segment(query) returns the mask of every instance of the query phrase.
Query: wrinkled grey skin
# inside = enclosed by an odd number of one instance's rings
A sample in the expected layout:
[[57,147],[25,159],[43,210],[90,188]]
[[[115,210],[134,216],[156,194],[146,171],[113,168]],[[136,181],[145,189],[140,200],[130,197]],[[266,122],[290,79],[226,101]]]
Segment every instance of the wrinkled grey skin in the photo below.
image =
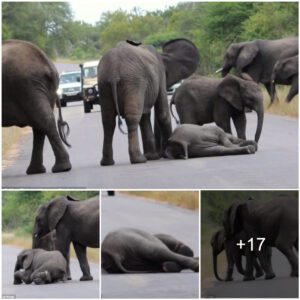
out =
[[193,257],[193,252],[190,248],[174,238],[172,236],[163,234],[152,235],[140,230],[128,228],[117,230],[108,234],[103,241],[101,247],[101,266],[107,273],[144,273],[167,272],[179,272],[184,269],[190,269],[195,272],[199,272],[199,259]]
[[[118,124],[121,131],[121,116],[125,119],[128,131],[129,154],[131,163],[143,163],[149,160],[159,159],[158,150],[161,154],[172,131],[166,91],[167,87],[190,75],[196,70],[199,60],[198,50],[190,41],[182,39],[168,41],[163,47],[163,52],[159,53],[151,46],[137,45],[132,42],[119,42],[116,47],[109,50],[102,58],[98,67],[98,85],[101,92],[101,110],[104,133],[102,165],[114,165],[112,143],[116,121],[118,115]],[[155,115],[155,127],[156,139],[153,133],[150,117],[152,107],[154,107]],[[138,137],[138,125],[141,129],[144,153],[141,152]]]
[[27,249],[29,250],[24,250],[18,255],[17,260],[15,267],[14,274],[14,284],[20,284],[24,283],[29,284],[33,282],[36,284],[44,284],[51,283],[59,281],[65,281],[67,273],[67,264],[65,259],[62,254],[58,251],[48,251],[41,249]]
[[231,68],[235,68],[238,75],[246,72],[255,82],[264,84],[271,97],[271,74],[276,61],[286,58],[294,56],[298,54],[298,37],[290,37],[288,38],[273,40],[257,40],[231,44],[228,48],[224,56],[222,71],[222,76],[224,77],[230,72]]
[[[226,240],[225,233],[224,229],[220,229],[214,233],[211,239],[211,243],[213,256],[213,267],[215,276],[218,280],[223,281],[218,274],[217,261],[217,256],[224,250],[226,251],[227,267],[225,281],[232,281],[233,279],[232,274],[233,276],[234,266],[235,266],[240,274],[242,275],[246,274],[242,265],[242,258],[245,254],[244,249],[240,249],[236,244],[240,242],[241,239],[244,244],[247,240],[246,233],[242,231],[235,236],[233,240],[229,241]],[[255,271],[255,277],[258,278],[264,274],[262,269],[256,257],[253,260]],[[272,248],[269,248],[270,253]]]
[[191,124],[184,124],[178,126],[174,131],[171,137],[169,138],[166,149],[166,154],[169,159],[184,159],[209,156],[235,155],[242,154],[251,154],[255,153],[257,149],[257,145],[255,141],[243,140],[226,133],[220,128],[214,125],[202,126]]
[[[52,168],[52,172],[61,172],[71,170],[71,164],[69,160],[69,156],[62,143],[62,141],[68,146],[70,146],[66,140],[66,135],[64,132],[64,126],[69,131],[68,124],[62,120],[60,103],[56,93],[58,86],[58,74],[55,67],[42,51],[32,44],[28,42],[17,40],[8,40],[3,42],[2,47],[2,126],[7,127],[14,126],[23,127],[28,126],[32,127],[33,133],[33,147],[30,165],[27,169],[27,174],[43,173],[47,171],[43,165],[43,148],[46,135],[49,140],[55,156],[55,163]],[[56,127],[55,118],[53,112],[56,103],[59,109],[58,130]]]
[[82,201],[75,200],[69,196],[65,197],[58,197],[47,203],[40,206],[37,211],[33,232],[33,248],[45,248],[45,247],[42,241],[43,237],[55,229],[56,230],[55,249],[61,251],[67,262],[67,269],[68,279],[71,279],[69,267],[69,257],[70,245],[72,242],[83,274],[80,280],[92,280],[93,278],[90,273],[90,270],[86,254],[86,247],[99,248],[99,199],[90,199]]
[[290,102],[293,98],[294,96],[298,94],[298,69],[299,59],[298,55],[292,57],[280,60],[275,63],[271,77],[271,84],[272,82],[271,91],[271,103],[273,102],[275,97],[276,91],[275,86],[276,84],[280,84],[291,85],[290,91],[289,92],[286,98],[286,102]]
[[196,76],[186,80],[183,83],[176,91],[172,98],[170,105],[171,113],[175,119],[172,110],[172,104],[176,104],[176,108],[181,124],[188,123],[202,125],[208,123],[214,122],[226,132],[231,134],[230,118],[234,123],[238,137],[245,140],[246,138],[246,121],[245,108],[249,108],[257,113],[257,126],[255,136],[255,141],[258,142],[262,130],[264,114],[263,100],[263,96],[258,85],[254,82],[244,73],[244,79],[231,75],[227,75],[224,79],[212,78],[200,76]]
[[275,277],[271,262],[271,256],[268,247],[275,247],[285,255],[291,266],[291,276],[298,276],[298,258],[294,251],[294,247],[298,252],[298,199],[286,197],[278,197],[271,200],[254,200],[241,203],[235,203],[228,208],[224,214],[223,225],[227,241],[233,241],[235,236],[240,232],[244,231],[248,238],[253,238],[256,242],[258,237],[264,237],[265,241],[262,246],[261,251],[258,251],[259,241],[254,244],[254,252],[250,251],[250,243],[246,243],[245,249],[246,261],[246,267],[244,280],[254,280],[253,271],[253,262],[255,255],[259,259],[261,266],[265,273],[265,279],[271,279]]

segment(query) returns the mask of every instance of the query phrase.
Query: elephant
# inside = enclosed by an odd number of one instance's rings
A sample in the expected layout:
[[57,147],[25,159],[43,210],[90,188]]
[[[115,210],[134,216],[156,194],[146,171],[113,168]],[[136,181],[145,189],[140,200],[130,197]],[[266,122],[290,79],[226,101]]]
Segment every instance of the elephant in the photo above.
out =
[[154,235],[138,229],[128,228],[122,228],[108,233],[104,239],[101,246],[101,266],[107,273],[148,273],[171,272],[179,272],[184,269],[190,269],[195,272],[199,272],[199,259],[193,257],[193,251],[187,246],[170,235],[160,234]]
[[290,102],[293,98],[294,96],[298,94],[298,68],[299,60],[298,55],[292,57],[283,59],[276,62],[273,69],[271,77],[271,104],[274,100],[275,96],[275,84],[277,83],[282,84],[291,85],[290,91],[289,92],[286,98],[286,102]]
[[[248,240],[253,238],[254,242],[253,251],[251,251],[249,243],[246,243],[245,249],[246,259],[246,267],[244,280],[254,280],[253,273],[253,262],[254,256],[258,257],[261,265],[265,273],[265,279],[271,279],[275,277],[271,262],[271,257],[268,252],[268,247],[275,247],[285,255],[291,266],[291,276],[298,276],[298,259],[293,250],[294,246],[298,252],[298,199],[291,197],[283,197],[279,196],[268,200],[255,200],[238,203],[234,203],[224,212],[223,225],[225,232],[226,240],[230,242],[234,241],[236,235],[244,231]],[[258,248],[258,238],[266,238],[260,250]]]
[[55,250],[53,251],[48,251],[41,249],[28,249],[23,251],[18,255],[14,273],[14,284],[20,284],[24,283],[29,284],[33,282],[36,284],[44,284],[51,283],[59,281],[65,281],[67,273],[67,265],[66,261],[61,252]]
[[254,154],[257,150],[257,143],[254,141],[239,139],[230,134],[225,133],[224,130],[214,125],[202,126],[191,124],[184,124],[178,126],[174,131],[168,141],[166,149],[166,154],[169,159],[184,159],[209,156],[235,155],[242,154]]
[[42,238],[50,232],[56,229],[55,249],[60,251],[63,255],[67,262],[67,269],[68,279],[71,279],[69,265],[69,257],[70,245],[72,241],[83,275],[80,279],[81,281],[90,280],[94,280],[90,273],[90,270],[86,254],[86,247],[99,248],[99,198],[93,198],[83,201],[79,201],[69,196],[65,197],[61,196],[54,199],[49,202],[42,205],[38,208],[36,215],[33,232],[33,237],[32,248],[46,248],[42,244]]
[[231,44],[226,51],[223,61],[223,65],[221,69],[216,72],[221,71],[224,78],[234,66],[238,75],[245,73],[252,77],[255,82],[264,84],[270,96],[271,96],[271,74],[276,61],[286,58],[294,56],[298,54],[298,37],[291,37],[275,40],[258,40],[236,43]]
[[246,139],[246,117],[245,108],[253,109],[257,114],[257,126],[254,140],[258,143],[262,130],[264,115],[263,96],[259,86],[254,82],[245,73],[242,78],[228,74],[224,79],[206,77],[202,76],[193,77],[184,81],[176,91],[171,100],[170,105],[171,113],[176,120],[172,110],[172,105],[175,104],[180,121],[183,124],[188,123],[202,125],[208,123],[214,122],[227,133],[232,133],[231,129],[230,120],[232,118],[237,132],[237,136],[241,139]]
[[[22,127],[28,126],[32,127],[33,135],[33,147],[31,161],[27,169],[26,174],[32,174],[43,173],[47,171],[43,165],[43,151],[45,136],[47,136],[49,140],[55,156],[55,163],[52,168],[52,172],[60,172],[69,171],[72,167],[70,162],[68,153],[63,146],[62,141],[65,145],[70,146],[66,138],[69,132],[69,125],[63,120],[61,110],[60,102],[56,92],[58,88],[59,79],[57,71],[54,65],[41,50],[31,43],[19,40],[8,40],[3,42],[2,47],[2,126],[5,127],[15,126]],[[59,130],[57,130],[53,111],[56,102],[59,111],[59,115],[57,125]]]
[[[245,251],[237,247],[236,245],[241,239],[243,242],[247,242],[246,234],[243,230],[235,236],[233,240],[228,242],[226,239],[224,229],[220,229],[214,233],[211,239],[211,243],[213,256],[213,267],[215,276],[219,281],[223,281],[218,274],[217,267],[217,256],[224,250],[226,251],[227,265],[226,276],[225,281],[232,281],[234,277],[232,277],[234,269],[234,264],[240,274],[244,275],[245,273],[244,269],[242,265],[242,258],[245,254]],[[255,277],[257,278],[261,277],[264,273],[256,257],[253,260],[254,267],[256,272]],[[267,251],[271,252],[271,248]]]
[[[159,159],[172,130],[167,98],[166,88],[182,79],[191,75],[197,68],[199,61],[199,55],[196,46],[187,39],[175,39],[163,44],[163,53],[158,53],[154,47],[130,42],[120,42],[103,56],[98,66],[98,85],[101,92],[101,109],[104,134],[103,147],[103,156],[100,164],[105,166],[114,164],[112,144],[117,115],[119,129],[124,133],[121,127],[122,123],[121,116],[125,119],[128,131],[129,154],[131,163],[143,163],[149,160]],[[140,125],[144,150],[144,154],[141,153],[138,137],[138,125]],[[154,107],[155,115],[155,138],[154,136],[150,116],[152,107]]]

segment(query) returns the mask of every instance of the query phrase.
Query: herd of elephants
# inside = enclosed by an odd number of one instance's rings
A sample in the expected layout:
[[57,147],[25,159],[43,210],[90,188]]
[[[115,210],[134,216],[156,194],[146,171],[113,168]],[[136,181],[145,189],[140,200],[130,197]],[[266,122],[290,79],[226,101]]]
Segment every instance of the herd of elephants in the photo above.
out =
[[[163,158],[174,159],[185,159],[197,157],[256,153],[263,127],[264,113],[263,95],[259,83],[264,85],[270,97],[271,105],[276,99],[276,84],[291,85],[286,99],[288,103],[298,92],[298,37],[290,37],[276,40],[258,40],[231,44],[226,51],[221,69],[222,78],[194,75],[200,64],[199,51],[192,42],[184,38],[171,40],[165,43],[160,53],[152,46],[130,41],[122,41],[103,55],[98,66],[98,85],[101,101],[101,112],[104,135],[101,166],[114,165],[113,148],[113,137],[117,121],[120,130],[124,133],[122,118],[126,121],[130,162],[134,164]],[[55,162],[51,172],[62,172],[71,170],[72,166],[65,145],[70,146],[67,139],[70,129],[68,123],[63,120],[61,107],[57,94],[59,75],[53,63],[49,60],[44,52],[30,42],[18,40],[7,40],[2,43],[2,123],[3,127],[16,126],[31,126],[33,131],[33,148],[27,174],[46,173],[43,163],[43,148],[46,135],[49,140],[55,156]],[[291,267],[291,276],[298,276],[298,258],[294,251],[298,251],[298,199],[279,197],[271,200],[261,201],[250,199],[228,206],[224,212],[223,227],[213,234],[211,241],[214,275],[219,280],[232,281],[234,265],[247,281],[265,275],[265,280],[276,277],[272,267],[272,247],[276,247],[285,255]],[[41,284],[70,280],[70,245],[73,244],[82,272],[81,281],[93,280],[86,253],[86,247],[100,248],[99,199],[95,198],[79,201],[69,196],[60,196],[39,207],[36,213],[32,237],[32,249],[23,250],[18,256],[14,272],[14,284],[30,283]],[[106,235],[101,243],[101,268],[108,273],[137,273],[180,272],[186,269],[199,273],[199,256],[187,245],[167,233],[151,234],[135,228],[121,228]],[[246,110],[254,110],[257,115],[257,125],[254,139],[246,139]],[[264,236],[266,240],[259,251],[255,241],[253,252],[248,246],[241,250],[236,247],[237,242]],[[218,273],[217,258],[222,251],[226,252],[227,263],[226,278],[221,278]],[[182,83],[168,103],[167,89],[184,78]],[[178,126],[172,131],[171,114],[176,119]],[[231,134],[231,119],[236,129],[237,137]],[[54,113],[55,104],[58,108],[58,120],[56,124]],[[140,146],[138,131],[140,127],[143,151]],[[175,104],[179,121],[175,116],[172,109]],[[151,121],[151,111],[154,107],[154,125]],[[246,259],[246,267],[241,263],[244,255]],[[235,76],[228,73],[235,68]],[[203,125],[214,121],[215,125]]]

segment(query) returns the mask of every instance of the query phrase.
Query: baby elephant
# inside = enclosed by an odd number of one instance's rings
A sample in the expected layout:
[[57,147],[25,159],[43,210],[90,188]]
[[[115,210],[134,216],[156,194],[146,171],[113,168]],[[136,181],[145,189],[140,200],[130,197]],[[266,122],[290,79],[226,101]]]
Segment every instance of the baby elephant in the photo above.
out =
[[125,228],[111,232],[107,235],[102,243],[101,253],[102,261],[101,267],[109,273],[145,273],[168,272],[179,272],[184,269],[190,269],[195,272],[199,272],[199,259],[193,257],[193,252],[190,248],[174,238],[170,235],[162,234],[153,235],[136,229]]
[[168,158],[173,159],[185,159],[198,157],[213,156],[248,154],[254,154],[257,150],[257,142],[249,140],[244,140],[237,138],[232,135],[227,133],[222,129],[215,125],[203,126],[188,124],[183,124],[176,128],[168,141],[165,153]]
[[29,250],[24,250],[18,255],[14,273],[14,284],[20,284],[23,282],[29,284],[33,282],[36,284],[43,284],[55,282],[60,281],[65,281],[67,272],[66,270],[67,264],[65,259],[62,254],[58,251],[48,251],[41,249],[27,249]]

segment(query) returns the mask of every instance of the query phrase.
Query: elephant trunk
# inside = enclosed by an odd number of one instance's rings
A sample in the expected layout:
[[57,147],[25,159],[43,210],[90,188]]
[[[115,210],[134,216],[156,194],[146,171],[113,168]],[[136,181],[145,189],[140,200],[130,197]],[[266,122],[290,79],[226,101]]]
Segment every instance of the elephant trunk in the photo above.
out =
[[272,72],[271,79],[270,95],[271,101],[270,106],[273,103],[276,95],[275,85],[276,69],[276,63],[275,65]]
[[264,116],[264,112],[263,101],[261,101],[256,110],[255,110],[257,114],[257,126],[255,136],[255,141],[258,142],[261,134],[263,124]]
[[214,274],[217,280],[221,281],[225,281],[219,277],[217,269],[217,259],[218,253],[217,251],[213,251],[213,264]]

